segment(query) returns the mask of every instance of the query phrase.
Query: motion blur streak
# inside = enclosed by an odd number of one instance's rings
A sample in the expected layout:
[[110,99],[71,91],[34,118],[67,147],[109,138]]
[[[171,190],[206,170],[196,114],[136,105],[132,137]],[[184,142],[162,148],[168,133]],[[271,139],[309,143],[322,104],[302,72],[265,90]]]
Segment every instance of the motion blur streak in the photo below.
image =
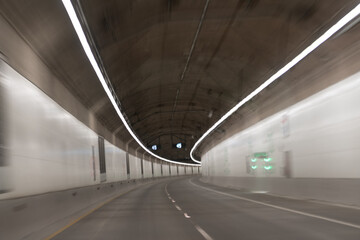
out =
[[10,191],[9,178],[8,155],[8,134],[7,127],[8,121],[7,116],[7,107],[6,90],[6,83],[1,79],[3,78],[1,70],[1,62],[0,65],[0,194],[3,193]]

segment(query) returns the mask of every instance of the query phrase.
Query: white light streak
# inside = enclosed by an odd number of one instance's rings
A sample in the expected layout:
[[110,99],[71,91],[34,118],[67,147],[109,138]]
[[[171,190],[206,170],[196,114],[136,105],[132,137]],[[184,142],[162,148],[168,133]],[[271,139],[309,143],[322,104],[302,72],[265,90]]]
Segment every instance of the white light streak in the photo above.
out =
[[195,162],[202,163],[195,159],[193,155],[194,151],[203,140],[215,129],[223,122],[243,105],[276,80],[308,55],[333,35],[339,30],[352,20],[360,13],[360,3],[352,10],[331,27],[327,31],[311,44],[306,48],[298,55],[268,79],[256,89],[238,103],[224,115],[211,127],[201,136],[191,149],[190,154],[191,159]]
[[81,25],[70,0],[62,0],[64,6],[69,16],[73,26],[78,36],[84,50],[98,78],[101,84],[112,104],[118,115],[126,128],[131,135],[142,148],[151,155],[163,161],[180,165],[195,166],[199,166],[199,164],[179,163],[179,162],[164,158],[153,153],[149,150],[143,144],[137,137],[128,124],[124,116],[121,112],[107,84],[98,64],[92,52]]

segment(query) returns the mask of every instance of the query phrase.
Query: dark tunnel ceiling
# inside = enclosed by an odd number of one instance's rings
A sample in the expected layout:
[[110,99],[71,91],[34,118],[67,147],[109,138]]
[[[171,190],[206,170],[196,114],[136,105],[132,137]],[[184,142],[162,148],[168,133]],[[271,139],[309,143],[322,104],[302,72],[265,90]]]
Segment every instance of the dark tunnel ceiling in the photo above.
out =
[[[271,74],[318,36],[341,13],[353,6],[358,1],[318,0],[307,1],[299,0],[239,0],[211,0],[209,5],[186,72],[182,80],[181,79],[206,1],[182,0],[159,0],[117,1],[88,0],[80,2],[92,36],[105,68],[123,108],[135,132],[146,145],[161,144],[161,149],[156,153],[166,158],[182,160],[188,158],[191,147],[206,130],[234,105],[258,86]],[[127,142],[131,139],[112,107],[88,62],[63,6],[61,1],[33,0],[29,1],[1,1],[1,11],[17,29],[64,83],[108,128]],[[186,149],[178,150],[171,146],[178,141],[186,142]]]

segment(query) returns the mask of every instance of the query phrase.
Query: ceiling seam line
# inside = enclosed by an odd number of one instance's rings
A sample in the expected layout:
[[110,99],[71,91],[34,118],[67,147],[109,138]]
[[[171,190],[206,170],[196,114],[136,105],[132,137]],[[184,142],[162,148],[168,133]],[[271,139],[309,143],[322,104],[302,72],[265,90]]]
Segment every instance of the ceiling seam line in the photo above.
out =
[[174,103],[173,110],[172,118],[170,119],[173,119],[175,108],[176,110],[176,107],[181,86],[187,70],[197,41],[202,25],[203,21],[205,17],[210,0],[206,0],[206,2],[202,13],[198,27],[193,40],[185,66],[180,78],[180,82],[179,87],[177,90],[177,91]]

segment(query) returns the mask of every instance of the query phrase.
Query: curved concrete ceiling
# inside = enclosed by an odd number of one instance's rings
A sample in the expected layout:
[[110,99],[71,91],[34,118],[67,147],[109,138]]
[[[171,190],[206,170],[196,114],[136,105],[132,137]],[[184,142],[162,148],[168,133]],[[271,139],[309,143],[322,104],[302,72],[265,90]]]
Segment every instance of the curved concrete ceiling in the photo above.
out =
[[[198,1],[188,0],[121,1],[111,0],[107,1],[94,0],[73,2],[82,9],[97,51],[132,128],[145,145],[160,144],[161,148],[155,153],[167,158],[191,163],[189,153],[196,140],[226,112],[314,40],[335,21],[355,5],[358,1],[315,0],[309,1],[296,0],[292,1],[276,0],[211,0],[207,7],[205,0]],[[127,142],[131,142],[131,138],[119,119],[102,89],[83,51],[65,11],[60,1],[32,0],[27,2],[13,1],[1,1],[1,11],[17,29],[74,94],[90,109],[95,112],[106,126]],[[215,131],[211,138],[215,139],[226,131],[234,121],[246,121],[246,111],[266,105],[266,101],[255,99],[249,103],[235,116]],[[330,43],[320,56],[312,59],[313,63],[322,58],[329,49],[339,52],[343,49]],[[173,147],[176,142],[186,143],[186,148],[180,150]],[[282,82],[282,91],[290,86]],[[204,147],[200,146],[198,156]]]

